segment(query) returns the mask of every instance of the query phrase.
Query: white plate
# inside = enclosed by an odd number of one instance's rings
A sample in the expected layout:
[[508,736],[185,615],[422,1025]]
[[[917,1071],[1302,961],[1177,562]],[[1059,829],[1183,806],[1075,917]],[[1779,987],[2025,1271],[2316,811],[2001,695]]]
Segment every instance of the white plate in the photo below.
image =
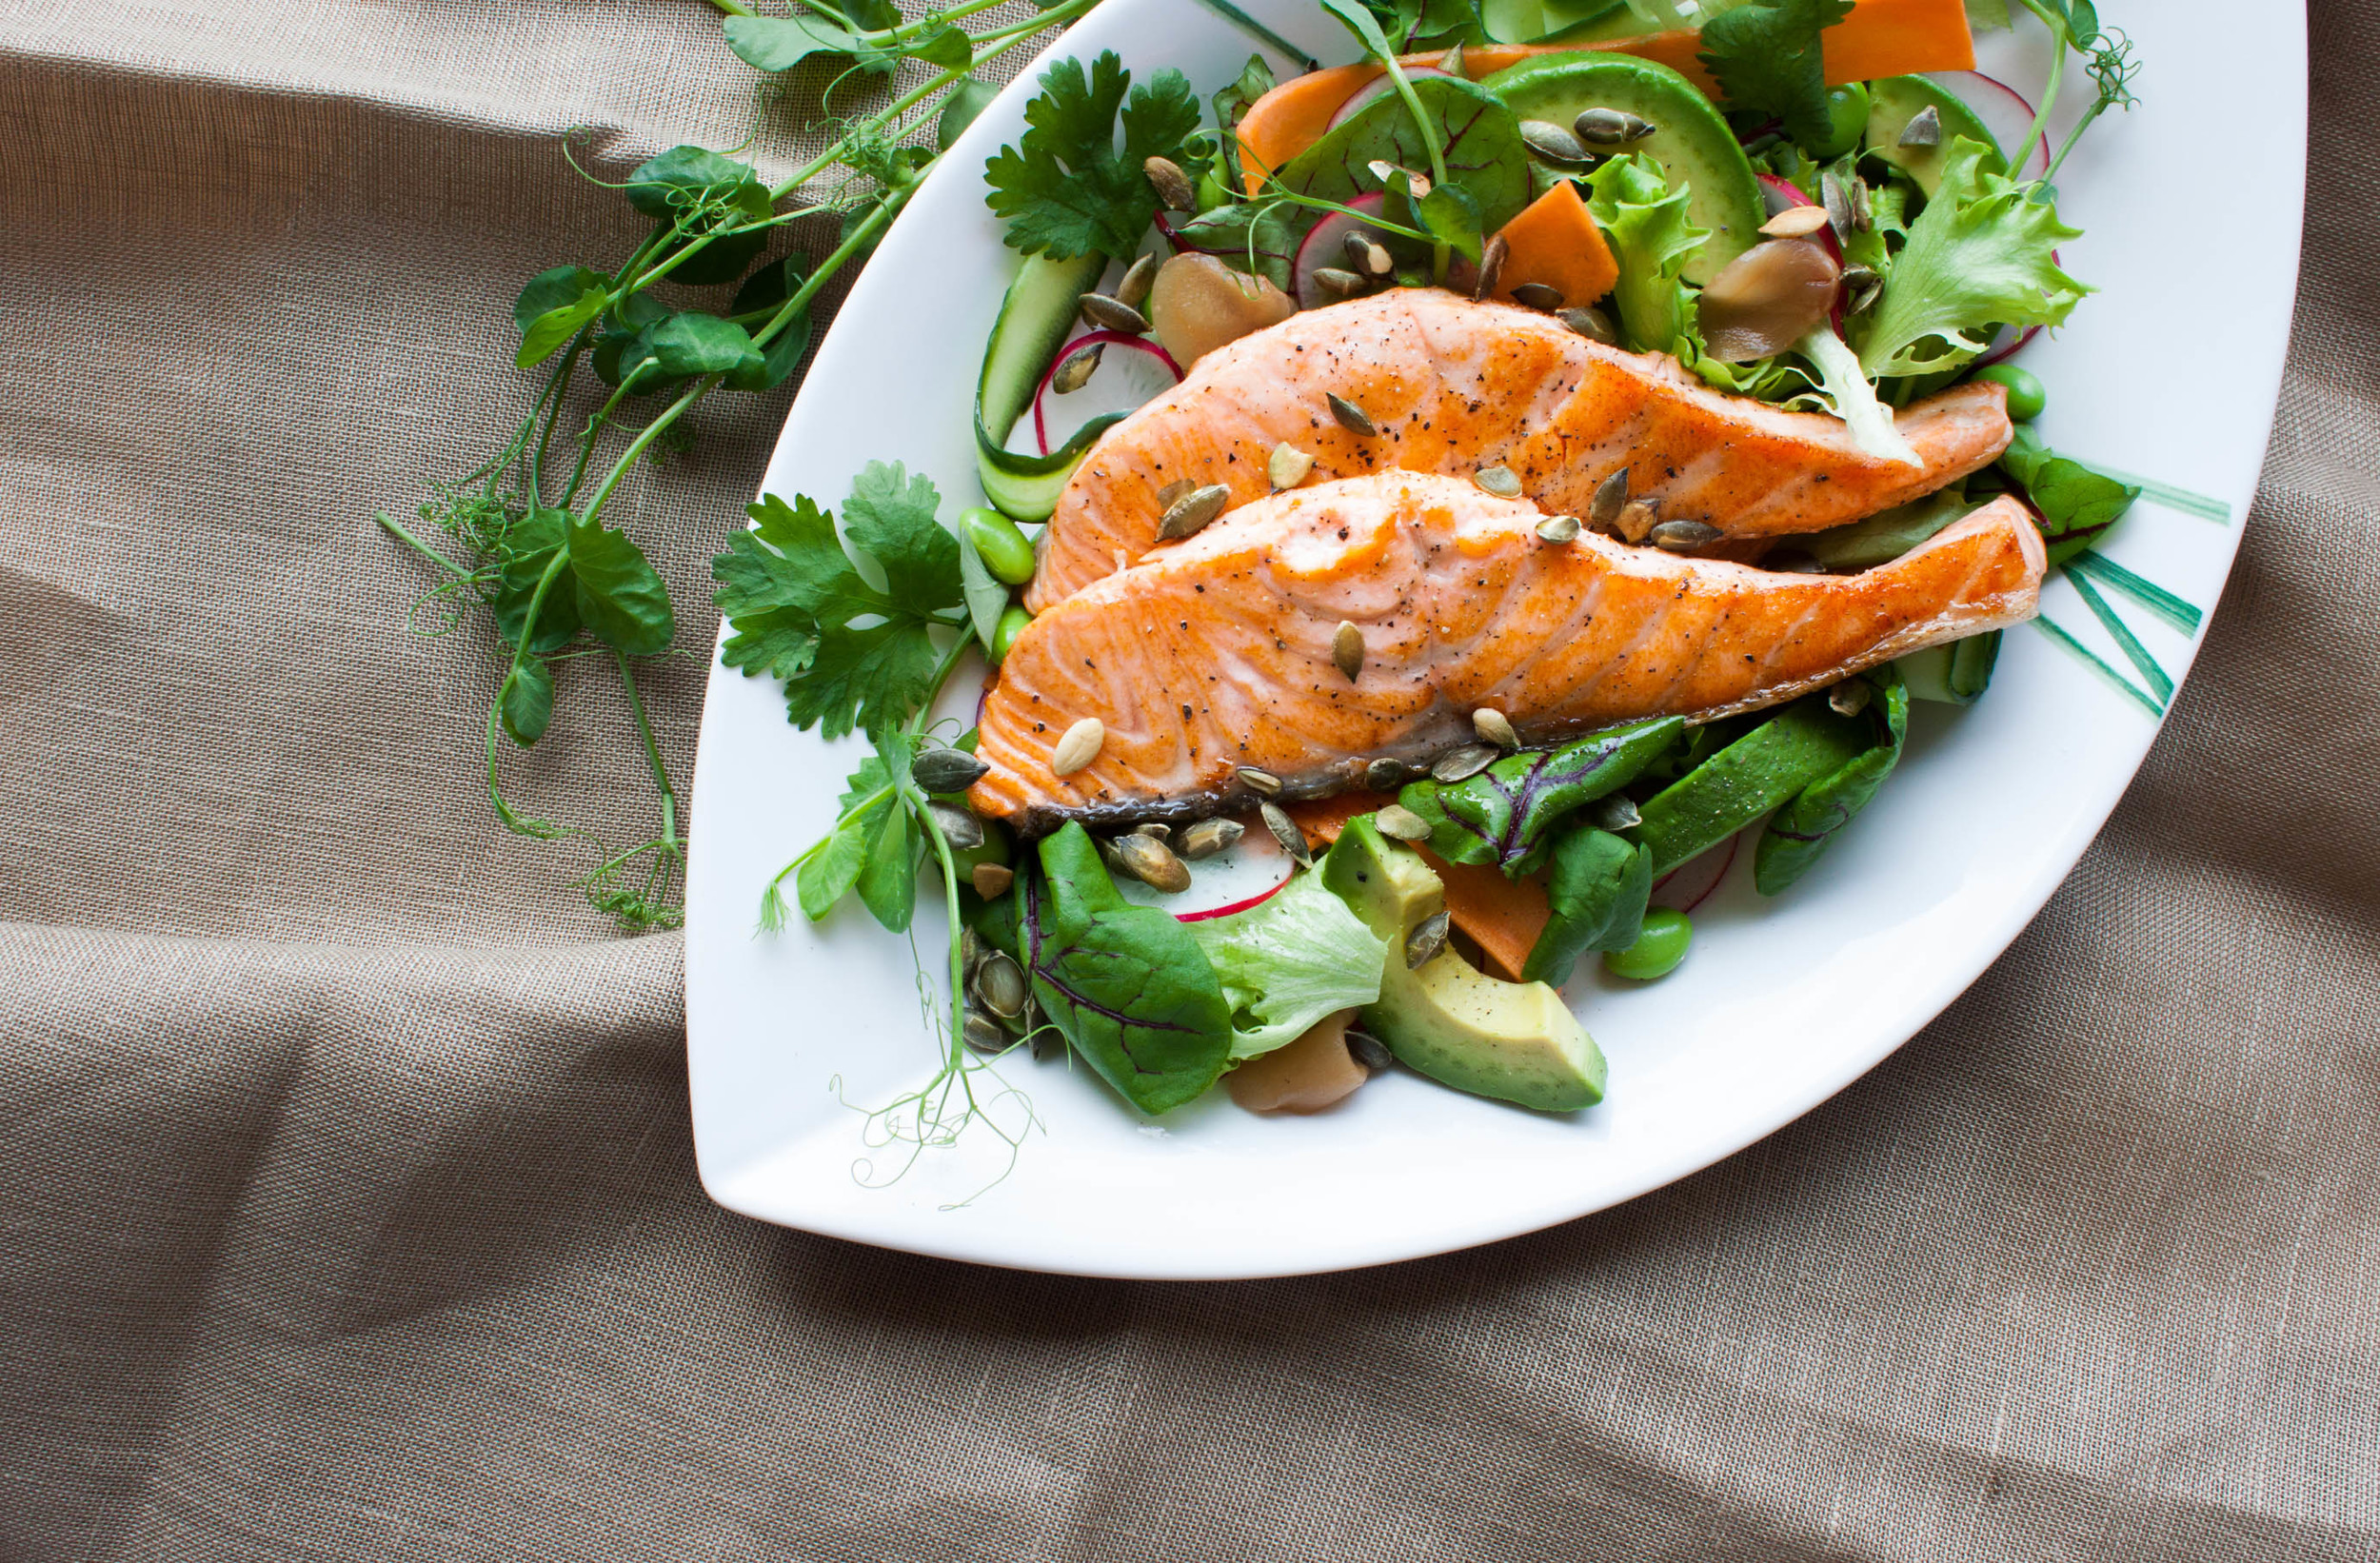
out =
[[[1906,762],[1865,817],[1791,894],[1764,903],[1736,877],[1702,911],[1691,962],[1672,980],[1624,992],[1585,969],[1570,991],[1612,1063],[1607,1102],[1573,1119],[1533,1116],[1392,1073],[1331,1116],[1276,1122],[1240,1114],[1220,1094],[1148,1125],[1079,1068],[1003,1065],[1039,1115],[1009,1177],[960,1209],[1005,1165],[1006,1145],[981,1130],[883,1187],[890,1153],[866,1149],[860,1114],[922,1082],[932,1064],[910,949],[856,909],[756,939],[754,914],[766,879],[823,830],[859,747],[792,731],[776,684],[715,665],[702,731],[686,923],[689,1077],[701,1177],[717,1201],[748,1216],[883,1246],[1006,1266],[1132,1277],[1245,1277],[1321,1271],[1418,1256],[1519,1234],[1618,1203],[1716,1161],[1802,1115],[1874,1065],[1965,990],[2037,912],[2105,821],[2154,738],[2153,718],[2040,630],[2012,631],[1989,699],[1966,713],[1921,707]],[[2046,439],[2075,455],[2218,499],[2246,516],[2277,400],[2296,278],[2305,148],[2305,16],[2296,5],[2259,7],[2254,28],[2214,0],[2133,0],[2107,7],[2146,61],[2139,108],[2103,122],[2062,173],[2061,210],[2090,232],[2064,251],[2070,269],[2106,288],[2025,359],[2052,387]],[[934,477],[951,513],[975,500],[969,405],[982,342],[1014,263],[983,201],[983,160],[1020,133],[1037,66],[995,102],[926,183],[852,291],[783,429],[765,487],[838,505],[863,460],[901,461]],[[1255,45],[1194,0],[1107,0],[1053,52],[1118,51],[1138,77],[1172,65],[1206,93],[1235,74]],[[2113,559],[2205,608],[2220,595],[2239,528],[2144,502],[2107,550]],[[1327,62],[1354,52],[1311,0],[1245,0],[1248,10]],[[2050,616],[2122,665],[2070,584],[2048,595]],[[2186,669],[2195,643],[2127,608],[2127,617],[2169,670]],[[1985,68],[2031,89],[2043,68],[2000,34]],[[938,903],[920,915],[916,944],[931,958],[945,937]],[[2214,107],[2229,106],[2230,132],[2204,133]]]

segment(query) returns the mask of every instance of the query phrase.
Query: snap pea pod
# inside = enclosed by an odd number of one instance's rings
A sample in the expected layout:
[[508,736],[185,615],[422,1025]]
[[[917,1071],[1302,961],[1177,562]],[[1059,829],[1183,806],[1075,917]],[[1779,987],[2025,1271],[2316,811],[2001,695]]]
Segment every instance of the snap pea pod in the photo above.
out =
[[1848,763],[1869,746],[1869,723],[1834,713],[1823,696],[1805,697],[1733,743],[1642,805],[1641,841],[1652,849],[1655,875],[1666,873],[1721,842]]
[[1522,980],[1556,983],[1566,980],[1580,957],[1588,951],[1623,951],[1638,941],[1654,879],[1650,850],[1618,835],[1592,826],[1583,826],[1565,833],[1555,845],[1546,889],[1553,914],[1523,966]]
[[1569,814],[1631,783],[1686,733],[1682,718],[1654,719],[1611,730],[1553,750],[1514,754],[1460,783],[1418,782],[1404,787],[1398,801],[1432,825],[1431,848],[1451,862],[1495,866],[1515,879],[1541,865],[1552,830]]
[[1813,867],[1837,835],[1869,803],[1898,762],[1906,733],[1910,692],[1898,673],[1889,665],[1862,677],[1874,693],[1862,717],[1874,732],[1869,748],[1784,804],[1769,821],[1755,854],[1755,884],[1762,895],[1778,895]]

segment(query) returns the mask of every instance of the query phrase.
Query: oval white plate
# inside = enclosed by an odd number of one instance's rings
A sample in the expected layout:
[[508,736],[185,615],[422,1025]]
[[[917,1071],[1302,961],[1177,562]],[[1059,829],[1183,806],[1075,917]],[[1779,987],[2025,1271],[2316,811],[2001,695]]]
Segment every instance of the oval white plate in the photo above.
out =
[[[1570,994],[1612,1061],[1607,1102],[1572,1119],[1531,1116],[1392,1073],[1320,1118],[1261,1121],[1212,1098],[1148,1125],[1079,1068],[1019,1061],[1002,1068],[1039,1116],[1007,1177],[960,1209],[1007,1165],[1007,1145],[981,1129],[887,1182],[902,1148],[867,1149],[861,1115],[923,1081],[933,1058],[910,949],[854,908],[756,939],[755,911],[766,879],[823,831],[859,747],[792,731],[777,686],[714,664],[701,738],[686,929],[689,1077],[701,1177],[722,1205],[767,1220],[889,1247],[994,1264],[1130,1277],[1243,1277],[1322,1271],[1428,1255],[1525,1232],[1617,1203],[1716,1161],[1803,1114],[1877,1063],[1968,986],[2038,911],[2107,818],[2155,736],[2155,718],[2042,630],[2012,631],[1989,699],[1966,713],[1921,707],[1906,762],[1867,815],[1791,894],[1763,902],[1736,873],[1702,911],[1691,962],[1672,980],[1625,992],[1585,966]],[[2146,501],[2115,535],[2109,556],[2204,609],[2219,596],[2255,485],[2280,383],[2296,278],[2305,148],[2305,16],[2296,5],[2263,9],[2253,30],[2213,0],[2133,0],[2107,10],[2132,31],[2145,64],[2139,108],[2103,122],[2061,175],[2061,210],[2090,232],[2064,252],[2070,269],[2104,288],[2025,360],[2052,387],[2044,436],[2062,451],[2222,501],[2231,523]],[[838,505],[863,461],[901,461],[934,477],[952,514],[975,500],[969,405],[982,342],[1015,262],[983,201],[983,160],[1021,132],[1038,65],[994,103],[921,190],[857,285],[818,356],[768,468],[766,489]],[[1108,0],[1052,52],[1118,51],[1138,77],[1172,65],[1207,95],[1259,46],[1194,0]],[[1355,52],[1311,0],[1248,0],[1248,10],[1327,62]],[[2047,595],[2049,616],[2120,667],[2122,657],[2068,584]],[[2184,672],[2196,643],[2111,597],[2167,670]],[[2044,63],[2002,33],[1987,39],[1987,69],[2031,89]],[[2237,135],[2203,135],[2208,106],[2253,103]],[[945,938],[938,901],[919,916],[917,945],[931,960]]]

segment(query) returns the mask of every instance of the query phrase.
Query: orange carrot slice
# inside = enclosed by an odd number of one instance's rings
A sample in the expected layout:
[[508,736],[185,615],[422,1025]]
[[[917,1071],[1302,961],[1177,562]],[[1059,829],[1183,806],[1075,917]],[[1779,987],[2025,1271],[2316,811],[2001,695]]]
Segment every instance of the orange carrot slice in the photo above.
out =
[[1534,283],[1553,287],[1567,304],[1587,305],[1610,292],[1618,279],[1618,267],[1602,232],[1571,181],[1559,182],[1498,230],[1508,248],[1496,296],[1510,302],[1517,286]]
[[[1552,914],[1545,890],[1535,879],[1509,880],[1496,868],[1447,862],[1425,847],[1417,848],[1444,884],[1446,908],[1453,925],[1478,946],[1487,972],[1505,980],[1516,982]],[[1285,808],[1318,849],[1335,841],[1347,820],[1376,810],[1394,799],[1364,791],[1352,791],[1329,798],[1287,804]]]

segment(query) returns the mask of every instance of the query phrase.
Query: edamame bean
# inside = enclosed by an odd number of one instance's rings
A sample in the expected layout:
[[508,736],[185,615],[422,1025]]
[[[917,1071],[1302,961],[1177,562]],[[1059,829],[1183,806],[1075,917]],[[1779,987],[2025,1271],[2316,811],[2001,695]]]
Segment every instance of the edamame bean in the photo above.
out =
[[1692,942],[1693,927],[1687,914],[1669,908],[1655,908],[1646,912],[1638,940],[1624,950],[1605,953],[1603,959],[1606,969],[1620,978],[1645,982],[1667,976],[1682,962]]
[[2039,379],[2026,368],[2011,364],[2002,364],[1978,371],[1973,378],[1979,382],[1998,384],[2008,388],[2007,410],[2012,421],[2021,424],[2033,422],[2046,409],[2046,389]]
[[992,660],[995,664],[1002,662],[1017,639],[1031,622],[1033,616],[1020,604],[1013,604],[1004,611],[996,627],[992,647]]
[[1024,584],[1032,579],[1035,568],[1034,546],[1013,521],[991,508],[979,506],[965,509],[959,520],[990,574],[1002,583],[1011,585]]
[[1829,90],[1826,101],[1828,128],[1822,144],[1810,146],[1804,148],[1813,158],[1822,161],[1839,157],[1857,146],[1867,128],[1871,110],[1871,97],[1864,84],[1851,83]]

